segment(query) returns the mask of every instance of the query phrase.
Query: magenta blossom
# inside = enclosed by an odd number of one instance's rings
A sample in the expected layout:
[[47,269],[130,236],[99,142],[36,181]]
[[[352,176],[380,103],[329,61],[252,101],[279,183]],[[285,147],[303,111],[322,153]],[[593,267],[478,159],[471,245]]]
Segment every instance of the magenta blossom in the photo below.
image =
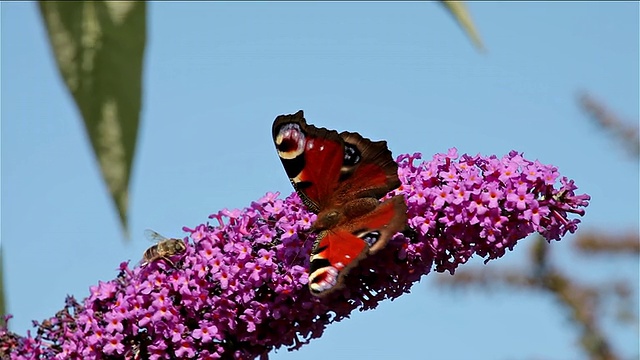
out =
[[527,235],[538,232],[548,240],[558,240],[568,232],[575,232],[579,221],[569,215],[584,215],[589,195],[576,195],[574,182],[562,177],[556,185],[559,175],[556,168],[527,160],[514,151],[504,158],[460,155],[453,149],[446,154],[436,155],[431,161],[419,162],[420,154],[402,155],[398,158],[401,186],[387,196],[404,195],[408,208],[407,230],[396,235],[383,250],[364,260],[347,275],[344,288],[322,299],[312,296],[307,288],[309,255],[315,236],[309,230],[316,216],[307,211],[296,194],[280,200],[276,194],[269,193],[243,210],[224,210],[209,217],[216,222],[183,229],[190,233],[185,252],[171,257],[171,263],[162,259],[132,269],[124,262],[116,279],[91,288],[91,295],[80,304],[70,297],[64,309],[50,319],[37,324],[37,335],[21,337],[0,328],[0,358],[9,355],[11,359],[73,359],[122,358],[126,359],[219,358],[251,359],[260,356],[266,358],[270,350],[284,346],[294,350],[321,335],[328,324],[344,319],[355,309],[374,309],[382,300],[395,298],[409,291],[412,285],[432,270],[452,272],[475,255],[489,260],[501,257]]

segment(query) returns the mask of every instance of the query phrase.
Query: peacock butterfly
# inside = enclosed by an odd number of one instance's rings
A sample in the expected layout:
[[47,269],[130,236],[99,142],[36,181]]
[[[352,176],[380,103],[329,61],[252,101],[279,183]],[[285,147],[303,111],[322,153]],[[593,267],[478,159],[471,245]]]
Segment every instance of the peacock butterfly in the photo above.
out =
[[403,196],[395,196],[383,202],[378,201],[391,190],[398,187],[400,183],[397,173],[398,167],[384,141],[371,141],[356,133],[334,131],[307,124],[302,110],[292,115],[281,115],[276,118],[272,127],[273,138],[279,157],[293,186],[308,209],[318,215],[311,228],[317,235],[310,258],[309,287],[314,296],[325,296],[342,287],[345,275],[362,259],[383,249],[394,234],[405,228],[407,208]]

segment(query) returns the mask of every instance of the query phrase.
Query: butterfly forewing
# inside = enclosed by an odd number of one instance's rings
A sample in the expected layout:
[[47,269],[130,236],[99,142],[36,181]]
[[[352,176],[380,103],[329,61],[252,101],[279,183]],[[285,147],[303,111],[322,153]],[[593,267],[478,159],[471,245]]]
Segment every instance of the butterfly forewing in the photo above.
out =
[[353,197],[363,197],[367,196],[372,197],[379,198],[401,185],[397,175],[398,168],[397,164],[393,159],[392,155],[387,146],[386,141],[372,141],[363,137],[356,133],[344,132],[340,134],[347,147],[354,147],[358,153],[357,160],[353,166],[345,165],[342,170],[343,174],[340,189],[349,189],[350,192],[342,190],[347,193],[351,193]]
[[293,115],[282,115],[277,117],[273,125],[273,137],[279,156],[287,174],[295,188],[311,211],[318,213],[320,208],[324,208],[328,206],[337,188],[343,159],[343,143],[337,132],[315,127],[307,124],[301,111]]

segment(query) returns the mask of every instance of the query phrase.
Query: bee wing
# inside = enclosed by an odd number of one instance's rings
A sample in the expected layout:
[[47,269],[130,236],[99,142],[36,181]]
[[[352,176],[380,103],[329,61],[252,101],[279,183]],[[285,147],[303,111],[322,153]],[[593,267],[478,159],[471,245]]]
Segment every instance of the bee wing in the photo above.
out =
[[145,237],[149,240],[157,243],[162,241],[167,240],[167,238],[156,232],[150,229],[146,229],[144,233]]

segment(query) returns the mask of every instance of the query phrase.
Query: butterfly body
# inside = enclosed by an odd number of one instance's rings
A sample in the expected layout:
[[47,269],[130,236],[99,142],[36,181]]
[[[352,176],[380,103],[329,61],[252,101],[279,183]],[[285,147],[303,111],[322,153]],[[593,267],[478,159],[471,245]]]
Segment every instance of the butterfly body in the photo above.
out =
[[402,196],[396,196],[381,203],[379,199],[400,185],[397,173],[397,165],[394,161],[385,141],[371,141],[356,133],[346,132],[341,133],[307,124],[302,111],[295,114],[277,116],[272,129],[274,142],[288,177],[302,200],[309,210],[318,215],[311,229],[317,236],[310,258],[309,286],[313,295],[324,296],[340,288],[344,277],[360,260],[375,253],[384,247],[395,233],[404,229],[406,221],[406,205]]

